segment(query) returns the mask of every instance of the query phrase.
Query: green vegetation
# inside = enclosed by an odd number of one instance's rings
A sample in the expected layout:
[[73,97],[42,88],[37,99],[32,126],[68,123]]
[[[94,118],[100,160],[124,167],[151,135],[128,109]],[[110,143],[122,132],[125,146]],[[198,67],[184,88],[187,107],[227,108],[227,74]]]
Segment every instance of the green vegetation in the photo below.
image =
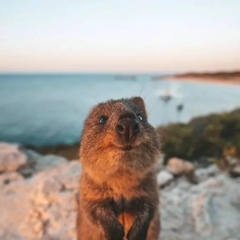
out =
[[238,109],[228,113],[218,114],[212,114],[208,116],[195,118],[187,124],[170,124],[166,126],[161,126],[157,128],[157,131],[160,135],[162,139],[163,145],[162,149],[165,155],[165,159],[169,159],[171,157],[178,157],[192,161],[197,160],[203,156],[219,160],[227,156],[240,157],[240,109]]

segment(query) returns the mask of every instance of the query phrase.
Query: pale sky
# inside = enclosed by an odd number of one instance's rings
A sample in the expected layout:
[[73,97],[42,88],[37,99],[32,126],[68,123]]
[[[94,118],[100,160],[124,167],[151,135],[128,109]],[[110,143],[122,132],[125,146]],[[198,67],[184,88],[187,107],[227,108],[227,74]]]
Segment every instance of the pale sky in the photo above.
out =
[[96,0],[0,0],[0,72],[17,72],[21,71],[40,72],[62,71],[71,72],[150,72],[173,71],[202,71],[233,70],[240,69],[240,0]]

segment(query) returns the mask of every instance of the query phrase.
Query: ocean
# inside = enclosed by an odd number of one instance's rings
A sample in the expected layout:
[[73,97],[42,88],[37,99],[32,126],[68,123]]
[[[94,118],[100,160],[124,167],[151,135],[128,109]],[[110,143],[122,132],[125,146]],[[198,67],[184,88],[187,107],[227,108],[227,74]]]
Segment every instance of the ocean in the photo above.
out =
[[187,81],[161,80],[154,80],[156,76],[161,76],[161,74],[47,74],[0,74],[0,141],[12,142],[27,145],[39,146],[61,144],[71,144],[79,141],[84,119],[89,111],[95,104],[112,98],[114,99],[123,98],[140,95],[145,101],[149,116],[149,122],[154,126],[163,125],[173,122],[186,122],[195,116],[204,115],[214,112],[221,112],[231,110],[240,106],[240,85],[192,82]]

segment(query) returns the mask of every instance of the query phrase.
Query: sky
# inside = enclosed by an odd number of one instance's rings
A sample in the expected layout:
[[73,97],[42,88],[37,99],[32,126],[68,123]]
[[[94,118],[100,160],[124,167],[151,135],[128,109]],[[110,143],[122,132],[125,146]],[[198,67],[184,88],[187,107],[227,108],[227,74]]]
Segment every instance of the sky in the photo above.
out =
[[234,0],[117,0],[20,0],[0,0],[0,72],[140,72],[199,71],[240,70],[240,0]]

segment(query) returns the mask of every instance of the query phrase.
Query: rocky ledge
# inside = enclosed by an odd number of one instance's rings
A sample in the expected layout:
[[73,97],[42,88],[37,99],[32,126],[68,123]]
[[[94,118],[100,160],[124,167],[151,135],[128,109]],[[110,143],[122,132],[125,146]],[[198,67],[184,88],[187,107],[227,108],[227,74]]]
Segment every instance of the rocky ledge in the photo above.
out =
[[[68,162],[66,159],[52,155],[44,156],[28,150],[22,150],[17,146],[4,143],[0,143],[0,204],[1,208],[0,221],[0,239],[22,240],[29,239],[67,239],[71,240],[76,239],[75,229],[79,175],[81,170],[78,161],[74,161]],[[158,177],[159,186],[161,189],[160,199],[161,197],[161,219],[162,225],[161,240],[196,240],[200,239],[223,240],[239,240],[240,232],[240,178],[232,178],[222,172],[214,165],[204,169],[197,169],[194,173],[195,180],[194,184],[189,182],[186,177],[186,171],[192,172],[193,168],[187,164],[180,166],[178,160],[174,159],[171,163],[177,162],[177,168],[180,169],[177,173],[173,166],[169,166],[159,172]]]

